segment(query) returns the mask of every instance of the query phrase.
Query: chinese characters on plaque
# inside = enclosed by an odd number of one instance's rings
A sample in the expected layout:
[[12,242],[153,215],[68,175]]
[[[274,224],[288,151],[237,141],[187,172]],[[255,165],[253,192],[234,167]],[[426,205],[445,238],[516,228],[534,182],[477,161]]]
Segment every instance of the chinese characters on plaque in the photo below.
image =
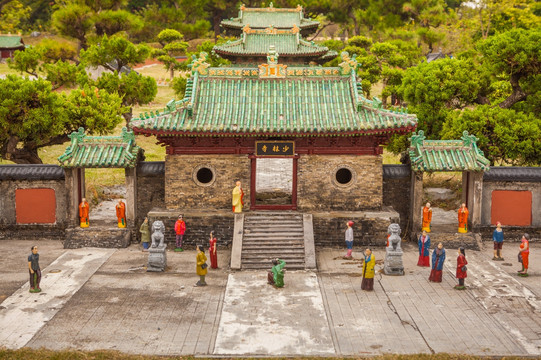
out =
[[292,156],[295,154],[294,149],[294,141],[256,141],[256,156]]

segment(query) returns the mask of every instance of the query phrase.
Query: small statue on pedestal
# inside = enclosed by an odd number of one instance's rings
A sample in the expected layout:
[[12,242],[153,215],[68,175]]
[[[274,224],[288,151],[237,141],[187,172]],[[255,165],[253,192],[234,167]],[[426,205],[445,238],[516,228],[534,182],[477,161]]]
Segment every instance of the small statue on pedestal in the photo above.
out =
[[28,257],[28,263],[30,279],[30,293],[36,293],[41,292],[40,284],[41,276],[41,272],[39,264],[39,260],[38,247],[33,245],[31,249],[32,253]]
[[268,284],[272,285],[278,288],[280,288],[284,286],[284,268],[286,264],[285,261],[277,258],[272,260],[273,268],[272,266],[271,271],[268,272]]
[[387,275],[404,275],[404,269],[402,257],[403,256],[403,252],[401,248],[400,227],[399,224],[391,224],[388,228],[388,232],[390,235],[388,238],[388,245],[386,249],[386,252],[384,264],[384,273]]
[[82,202],[79,205],[80,228],[85,228],[89,227],[89,205],[85,198],[82,198]]
[[152,242],[151,247],[149,250],[147,272],[155,272],[164,271],[166,267],[167,262],[166,255],[166,247],[164,243],[165,239],[164,235],[165,229],[163,222],[158,220],[153,222],[152,227],[153,232],[151,238]]
[[422,229],[422,230],[427,232],[428,234],[431,230],[432,211],[431,206],[431,205],[428,201],[425,206],[426,207],[423,207]]
[[121,228],[125,228],[126,226],[126,208],[125,203],[121,200],[123,199],[119,199],[118,203],[116,206],[116,214],[118,221],[118,227]]
[[237,181],[235,187],[232,192],[232,208],[233,212],[238,213],[242,212],[242,208],[244,204],[243,202],[243,198],[244,194],[242,189],[241,186],[241,181]]
[[461,207],[458,211],[458,232],[461,233],[466,233],[468,232],[467,227],[469,211],[468,210],[465,203],[462,203]]

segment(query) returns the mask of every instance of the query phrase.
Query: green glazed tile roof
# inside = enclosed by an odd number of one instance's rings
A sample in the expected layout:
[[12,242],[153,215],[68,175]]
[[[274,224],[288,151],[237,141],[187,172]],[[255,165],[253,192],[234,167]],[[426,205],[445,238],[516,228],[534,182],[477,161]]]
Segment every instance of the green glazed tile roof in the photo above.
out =
[[238,16],[239,17],[221,21],[221,26],[227,28],[240,29],[247,25],[248,25],[252,28],[266,28],[273,25],[276,28],[291,28],[294,24],[302,30],[309,29],[317,29],[319,22],[304,18],[302,7],[298,6],[297,8],[275,8],[271,6],[267,8],[247,8],[242,5]]
[[[299,34],[260,34],[262,33],[251,34],[243,33],[241,38],[237,40],[228,42],[222,45],[214,47],[214,51],[220,55],[252,55],[267,56],[270,45],[274,45],[277,52],[282,56],[319,56],[327,54],[329,51],[328,47],[318,45],[314,43],[301,39]],[[334,51],[335,56],[338,55]]]
[[21,36],[7,35],[0,35],[0,48],[23,48],[24,46]]
[[489,160],[485,158],[483,153],[477,146],[477,138],[466,131],[465,130],[460,140],[425,140],[424,132],[421,129],[418,134],[414,134],[410,139],[411,145],[409,149],[409,153],[412,169],[416,171],[488,171],[490,163]]
[[413,130],[418,122],[414,115],[382,109],[379,100],[370,101],[362,97],[360,85],[355,78],[354,71],[350,69],[350,73],[342,74],[342,68],[314,67],[287,67],[285,71],[286,75],[280,78],[259,78],[258,68],[204,68],[206,75],[202,75],[195,70],[188,82],[185,97],[182,101],[170,101],[163,112],[142,114],[130,123],[136,133],[188,135],[195,133],[206,133],[210,135],[257,135],[262,133],[287,134],[310,136],[321,134],[333,135],[382,133]]
[[62,167],[67,168],[81,167],[90,168],[121,168],[134,167],[140,154],[143,150],[135,144],[135,137],[133,132],[128,130],[124,127],[120,136],[87,136],[82,127],[76,132],[70,133],[71,144],[66,148],[65,153],[58,158]]

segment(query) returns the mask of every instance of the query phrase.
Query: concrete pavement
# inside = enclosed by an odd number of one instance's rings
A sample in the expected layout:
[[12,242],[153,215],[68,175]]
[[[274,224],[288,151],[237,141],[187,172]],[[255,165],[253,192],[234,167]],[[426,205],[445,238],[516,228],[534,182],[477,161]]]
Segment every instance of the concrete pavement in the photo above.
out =
[[[367,355],[387,353],[452,353],[496,356],[500,355],[541,356],[541,285],[540,281],[541,248],[532,242],[530,278],[517,278],[516,245],[505,243],[504,249],[505,262],[493,262],[489,243],[483,251],[467,251],[468,266],[467,291],[453,290],[455,283],[456,249],[448,249],[443,282],[438,284],[428,282],[429,268],[416,267],[417,255],[415,246],[404,244],[406,276],[392,277],[377,273],[374,292],[360,291],[360,260],[342,260],[343,249],[318,249],[318,272],[285,272],[286,288],[276,290],[267,285],[265,272],[232,272],[222,264],[229,264],[229,251],[219,249],[219,262],[223,268],[209,271],[207,288],[195,288],[195,252],[168,253],[168,267],[165,273],[145,273],[146,255],[136,246],[117,250],[111,255],[99,256],[103,265],[83,266],[87,280],[69,293],[52,293],[55,285],[41,286],[55,300],[55,312],[29,337],[22,337],[17,341],[1,342],[7,346],[58,349],[71,348],[87,350],[110,349],[139,354],[174,355]],[[2,272],[5,276],[0,277],[0,302],[0,318],[17,318],[1,326],[6,331],[18,331],[19,315],[39,318],[42,294],[28,294],[26,252],[11,249],[30,249],[31,242],[4,242],[0,243],[0,251],[7,256],[2,259]],[[60,255],[59,261],[74,256],[76,250],[61,250],[56,243],[39,242],[41,258],[52,263],[51,254]],[[383,260],[384,249],[375,249],[376,259]],[[95,254],[103,249],[79,249]],[[361,254],[354,249],[354,258]],[[375,270],[383,269],[380,262]]]

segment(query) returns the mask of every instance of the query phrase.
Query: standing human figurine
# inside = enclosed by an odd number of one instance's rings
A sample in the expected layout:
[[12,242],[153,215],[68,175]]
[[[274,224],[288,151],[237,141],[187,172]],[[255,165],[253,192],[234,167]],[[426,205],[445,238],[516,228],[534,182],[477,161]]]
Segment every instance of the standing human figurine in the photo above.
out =
[[465,250],[462,246],[458,250],[456,277],[460,283],[454,287],[455,289],[460,290],[464,290],[465,288],[464,282],[466,277],[467,277],[467,266],[466,266],[468,263],[465,256]]
[[123,199],[119,199],[117,204],[116,207],[116,214],[118,221],[118,227],[121,228],[125,228],[126,226],[126,208],[125,203],[121,200]]
[[362,269],[362,278],[361,289],[367,291],[372,291],[373,287],[375,272],[375,257],[370,248],[367,248],[365,251],[364,261]]
[[519,256],[519,260],[522,264],[522,269],[517,273],[521,276],[525,276],[524,277],[528,276],[527,271],[528,271],[529,263],[529,244],[530,238],[529,234],[525,233],[522,238],[521,241]]
[[186,229],[186,225],[183,219],[183,214],[179,215],[174,227],[175,232],[176,236],[176,242],[174,251],[178,252],[182,252],[183,250],[182,245],[183,241],[183,237],[185,233]]
[[277,258],[272,260],[272,265],[271,271],[268,272],[268,284],[272,285],[278,288],[280,288],[284,286],[284,268],[286,264],[287,263],[283,260]]
[[145,217],[143,222],[140,227],[141,238],[141,242],[143,246],[143,251],[147,251],[149,249],[150,237],[150,232],[148,222],[148,217]]
[[426,231],[423,231],[421,236],[419,237],[418,241],[419,257],[417,266],[425,267],[429,267],[430,265],[429,251],[431,243],[430,237],[427,233]]
[[89,227],[89,205],[85,198],[82,198],[82,200],[79,206],[80,228],[85,228]]
[[429,281],[434,282],[442,282],[442,272],[444,263],[446,256],[446,252],[441,241],[434,250],[432,254],[432,269],[429,277]]
[[207,284],[205,280],[205,275],[206,275],[208,271],[207,267],[209,266],[206,264],[207,258],[204,252],[204,248],[202,245],[198,245],[197,247],[196,264],[196,272],[198,276],[199,274],[200,279],[194,286],[198,287],[199,286],[206,286]]
[[469,211],[468,210],[465,203],[462,203],[461,207],[458,211],[458,232],[461,233],[466,233],[468,232],[467,228]]
[[501,225],[501,224],[498,220],[496,228],[493,233],[494,251],[494,255],[492,260],[503,261],[504,259],[501,254],[504,238],[503,231]]
[[216,269],[218,268],[217,257],[217,240],[215,236],[213,231],[210,232],[209,247],[209,254],[211,266],[212,269]]
[[243,204],[244,206],[243,199],[244,194],[241,185],[241,181],[237,181],[235,187],[232,192],[232,208],[233,212],[238,213],[242,212]]
[[41,272],[39,264],[39,260],[38,247],[33,245],[31,248],[32,253],[28,257],[28,264],[30,279],[30,293],[36,293],[41,292],[40,284],[41,278]]
[[354,237],[353,230],[352,226],[354,225],[354,221],[349,221],[347,223],[346,222],[347,228],[345,232],[345,239],[347,250],[346,255],[342,258],[347,259],[352,259],[352,250]]
[[422,229],[422,230],[427,232],[428,234],[431,230],[432,211],[431,206],[431,205],[428,201],[425,206],[426,207],[423,207]]

